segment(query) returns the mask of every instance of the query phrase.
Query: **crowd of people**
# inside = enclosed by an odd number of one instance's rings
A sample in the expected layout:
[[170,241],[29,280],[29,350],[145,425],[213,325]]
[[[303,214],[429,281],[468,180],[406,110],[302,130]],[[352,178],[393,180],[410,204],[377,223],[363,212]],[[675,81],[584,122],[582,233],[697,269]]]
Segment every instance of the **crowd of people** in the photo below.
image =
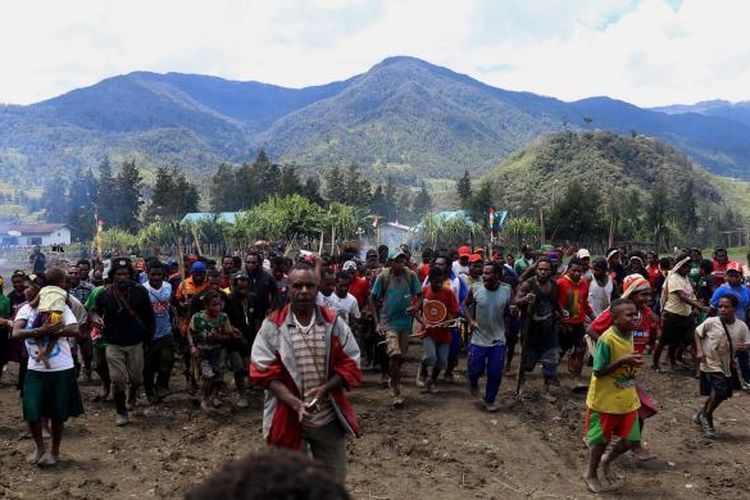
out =
[[[361,254],[351,248],[334,257],[302,251],[295,260],[265,248],[251,250],[243,257],[228,255],[217,261],[195,255],[179,260],[114,257],[104,262],[83,259],[68,267],[49,267],[38,248],[30,255],[30,271],[15,270],[10,277],[12,290],[0,299],[0,376],[7,361],[19,363],[17,387],[22,397],[22,411],[36,446],[28,462],[48,467],[58,462],[65,421],[84,412],[78,380],[100,381],[96,402],[114,402],[114,425],[126,426],[137,404],[157,405],[179,389],[171,375],[178,372],[191,401],[207,413],[224,404],[222,388],[231,385],[237,409],[249,408],[253,387],[264,388],[263,434],[270,445],[306,451],[342,482],[346,475],[346,439],[361,432],[347,393],[359,386],[365,369],[377,372],[395,410],[409,404],[409,378],[418,390],[438,398],[441,385],[453,383],[463,370],[467,392],[492,413],[500,408],[498,397],[504,377],[515,372],[516,394],[524,395],[527,374],[541,364],[543,398],[553,403],[561,395],[560,364],[565,359],[572,392],[586,393],[584,443],[590,450],[585,482],[593,493],[618,487],[609,466],[618,455],[629,451],[642,461],[656,456],[640,444],[645,422],[658,410],[647,389],[636,383],[636,373],[650,353],[653,371],[666,371],[661,362],[665,349],[670,371],[681,370],[695,377],[705,404],[696,410],[695,423],[708,438],[717,434],[713,414],[736,390],[750,391],[750,332],[747,326],[750,297],[744,265],[729,259],[725,248],[716,248],[711,259],[704,259],[699,248],[681,251],[669,257],[619,246],[594,259],[586,249],[524,246],[517,260],[500,246],[422,249],[418,256],[404,245],[392,249],[382,246]],[[421,360],[415,373],[405,373],[404,359],[413,344],[421,344]],[[49,450],[44,439],[45,428],[52,438]],[[520,345],[518,367],[512,363]],[[590,379],[582,376],[589,365]]]

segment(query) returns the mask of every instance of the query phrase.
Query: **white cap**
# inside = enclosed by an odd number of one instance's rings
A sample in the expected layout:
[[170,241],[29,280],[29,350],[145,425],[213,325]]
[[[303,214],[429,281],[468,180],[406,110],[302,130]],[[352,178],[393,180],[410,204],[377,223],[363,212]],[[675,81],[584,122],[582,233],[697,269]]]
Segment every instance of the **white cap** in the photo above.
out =
[[588,258],[590,258],[590,253],[587,249],[583,249],[583,247],[581,250],[580,248],[576,254],[576,255],[579,259]]

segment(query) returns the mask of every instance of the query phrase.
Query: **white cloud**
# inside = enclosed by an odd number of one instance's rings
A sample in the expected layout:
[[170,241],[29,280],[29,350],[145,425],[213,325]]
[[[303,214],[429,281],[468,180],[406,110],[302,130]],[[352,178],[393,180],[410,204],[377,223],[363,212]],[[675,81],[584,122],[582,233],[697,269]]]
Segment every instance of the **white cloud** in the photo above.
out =
[[750,6],[745,0],[684,0],[549,0],[534,2],[519,0],[296,0],[132,1],[70,0],[66,2],[31,0],[24,2],[4,2],[0,8],[0,43],[4,75],[0,80],[0,102],[30,103],[118,74],[138,70],[191,72],[294,86],[312,85],[345,78],[366,70],[388,55],[412,55],[469,74],[492,85],[572,99],[605,94],[646,106],[721,97],[733,100],[750,99],[749,38],[745,32]]

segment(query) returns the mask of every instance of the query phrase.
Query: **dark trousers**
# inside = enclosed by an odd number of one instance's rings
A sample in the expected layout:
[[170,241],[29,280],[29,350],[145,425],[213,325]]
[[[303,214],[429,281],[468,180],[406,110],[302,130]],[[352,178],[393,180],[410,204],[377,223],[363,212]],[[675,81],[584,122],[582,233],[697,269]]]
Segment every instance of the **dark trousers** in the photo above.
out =
[[154,388],[158,389],[158,391],[163,393],[168,391],[169,381],[171,372],[174,362],[174,344],[172,336],[166,336],[151,342],[145,347],[144,364],[144,385],[147,396],[154,395]]

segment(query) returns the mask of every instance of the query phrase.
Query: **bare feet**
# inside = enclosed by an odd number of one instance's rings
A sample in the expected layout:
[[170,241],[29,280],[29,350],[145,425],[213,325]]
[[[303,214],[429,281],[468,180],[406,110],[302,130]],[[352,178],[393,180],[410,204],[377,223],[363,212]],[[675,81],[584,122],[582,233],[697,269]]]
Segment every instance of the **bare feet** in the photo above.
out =
[[43,467],[48,467],[56,465],[58,462],[58,457],[51,453],[47,453],[41,457],[37,463],[38,466]]
[[27,462],[30,464],[37,464],[40,460],[45,454],[45,450],[43,448],[41,449],[37,448],[34,453],[30,454],[27,458]]
[[605,454],[602,458],[601,463],[601,470],[605,480],[609,483],[608,489],[614,489],[620,486],[620,481],[618,477],[611,471],[611,459],[609,454]]

